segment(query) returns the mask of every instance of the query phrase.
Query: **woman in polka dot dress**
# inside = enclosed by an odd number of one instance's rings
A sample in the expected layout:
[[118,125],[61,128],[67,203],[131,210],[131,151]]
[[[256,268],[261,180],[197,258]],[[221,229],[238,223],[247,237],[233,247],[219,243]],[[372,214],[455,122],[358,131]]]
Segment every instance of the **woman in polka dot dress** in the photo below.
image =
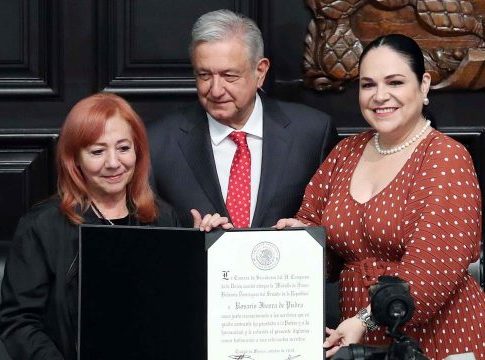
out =
[[[382,327],[374,331],[368,329],[370,324],[364,321],[370,311],[368,291],[380,275],[397,276],[408,282],[416,307],[413,317],[402,329],[405,334],[417,340],[428,358],[440,360],[451,354],[473,352],[476,358],[485,358],[485,293],[467,271],[469,264],[477,260],[479,256],[481,236],[481,196],[471,157],[462,145],[431,127],[422,114],[423,106],[429,103],[427,96],[430,84],[430,75],[425,72],[422,52],[414,40],[404,36],[393,34],[376,39],[365,48],[360,61],[360,81],[359,100],[362,114],[374,130],[344,139],[336,146],[309,183],[300,209],[295,219],[281,219],[275,227],[311,225],[326,226],[328,253],[343,260],[344,266],[340,274],[341,308],[343,320],[336,329],[328,329],[325,344],[327,357],[333,355],[340,347],[351,343],[386,344],[390,342]],[[332,272],[332,262],[330,258],[328,273]]]

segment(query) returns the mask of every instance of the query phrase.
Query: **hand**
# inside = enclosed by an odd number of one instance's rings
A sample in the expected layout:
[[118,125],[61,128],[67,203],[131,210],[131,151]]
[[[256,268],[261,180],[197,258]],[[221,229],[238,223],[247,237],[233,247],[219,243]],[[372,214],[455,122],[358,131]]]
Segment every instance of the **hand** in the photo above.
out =
[[333,356],[342,346],[346,346],[350,344],[354,344],[360,342],[364,334],[366,329],[361,320],[355,317],[353,317],[345,320],[340,323],[336,330],[332,329],[326,328],[327,337],[323,345],[326,349],[326,358]]
[[341,347],[340,340],[334,345],[331,345],[328,339],[331,335],[336,333],[336,331],[337,330],[326,327],[326,339],[324,343],[323,342],[323,346],[325,350],[330,349],[332,350],[326,351],[326,358],[330,357],[338,351]]
[[283,229],[287,227],[306,227],[307,225],[296,219],[292,218],[285,218],[278,220],[278,221],[274,226],[273,224],[273,228],[279,229]]
[[214,228],[220,227],[227,230],[235,227],[228,221],[230,220],[226,217],[221,217],[219,213],[211,214],[206,214],[203,219],[199,211],[195,209],[191,209],[191,213],[193,217],[194,223],[192,227],[197,228],[201,231],[209,232]]

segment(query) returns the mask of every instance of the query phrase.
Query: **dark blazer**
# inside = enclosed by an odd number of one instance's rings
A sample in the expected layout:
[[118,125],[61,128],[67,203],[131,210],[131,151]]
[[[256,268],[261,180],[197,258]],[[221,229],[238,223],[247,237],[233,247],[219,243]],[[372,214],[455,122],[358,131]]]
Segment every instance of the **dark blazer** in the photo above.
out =
[[[78,245],[79,227],[71,223],[59,209],[59,200],[53,199],[32,208],[19,222],[5,269],[5,274],[2,284],[2,302],[0,306],[0,336],[13,360],[77,360],[76,349],[77,336],[78,272]],[[152,225],[163,226],[177,226],[178,222],[172,209],[162,207],[159,219]],[[86,224],[103,224],[91,210],[83,214]],[[133,225],[142,225],[133,217],[129,223]]]
[[[299,104],[288,103],[269,99],[261,95],[263,107],[263,143],[261,176],[256,206],[251,227],[271,227],[280,218],[294,216],[300,205],[306,185],[315,171],[336,142],[336,133],[329,116],[315,109]],[[216,212],[228,216],[218,180],[211,144],[206,113],[199,104],[194,105],[149,124],[148,131],[151,150],[152,172],[152,182],[156,192],[176,209],[179,217],[185,226],[191,226],[192,222],[189,210],[196,207],[203,214]]]

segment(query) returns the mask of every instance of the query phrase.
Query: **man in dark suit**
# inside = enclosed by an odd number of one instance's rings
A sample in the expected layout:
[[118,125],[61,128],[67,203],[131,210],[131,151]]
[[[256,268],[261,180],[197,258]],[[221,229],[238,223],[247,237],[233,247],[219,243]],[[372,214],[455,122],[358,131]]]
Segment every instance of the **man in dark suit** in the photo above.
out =
[[299,208],[306,184],[335,142],[336,136],[329,117],[321,112],[306,106],[273,100],[258,91],[262,86],[269,67],[269,60],[263,56],[263,43],[260,31],[252,20],[228,10],[219,10],[202,15],[192,28],[191,58],[196,80],[199,103],[150,124],[148,131],[150,139],[152,167],[152,180],[156,191],[176,209],[183,223],[190,225],[193,221],[189,211],[196,208],[202,215],[215,213],[235,219],[226,206],[226,197],[233,186],[231,176],[238,147],[230,137],[231,131],[244,132],[250,154],[250,185],[248,191],[247,223],[241,227],[266,227],[274,225],[278,219],[293,216]]

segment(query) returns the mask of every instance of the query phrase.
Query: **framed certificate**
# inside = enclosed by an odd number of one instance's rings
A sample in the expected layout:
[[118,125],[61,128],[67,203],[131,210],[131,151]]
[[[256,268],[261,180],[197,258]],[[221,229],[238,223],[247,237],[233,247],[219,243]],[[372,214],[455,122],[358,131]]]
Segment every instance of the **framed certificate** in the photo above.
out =
[[232,359],[261,360],[322,359],[324,331],[324,233],[322,228],[275,230],[271,229],[216,231],[206,234],[196,229],[186,229],[84,225],[80,227],[79,280],[79,309],[78,359],[144,359],[219,360]]
[[207,259],[207,323],[208,359],[251,359],[255,360],[324,359],[323,347],[325,323],[324,286],[325,282],[324,251],[324,229],[313,227],[281,230],[270,229],[233,231],[217,231],[206,235]]

